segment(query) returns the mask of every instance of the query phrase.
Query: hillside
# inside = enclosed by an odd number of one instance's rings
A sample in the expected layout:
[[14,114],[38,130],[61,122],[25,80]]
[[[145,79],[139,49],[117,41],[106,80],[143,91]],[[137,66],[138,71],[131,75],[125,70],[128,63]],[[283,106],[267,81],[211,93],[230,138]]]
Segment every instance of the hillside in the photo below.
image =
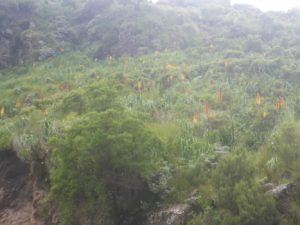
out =
[[[300,46],[300,11],[295,9],[286,13],[276,12],[264,13],[248,5],[231,5],[227,0],[162,0],[157,4],[141,0],[43,0],[37,2],[29,0],[0,0],[0,209],[0,224],[30,224],[101,225],[186,225],[300,225],[300,219],[300,165],[300,105]],[[12,221],[14,213],[27,222]]]

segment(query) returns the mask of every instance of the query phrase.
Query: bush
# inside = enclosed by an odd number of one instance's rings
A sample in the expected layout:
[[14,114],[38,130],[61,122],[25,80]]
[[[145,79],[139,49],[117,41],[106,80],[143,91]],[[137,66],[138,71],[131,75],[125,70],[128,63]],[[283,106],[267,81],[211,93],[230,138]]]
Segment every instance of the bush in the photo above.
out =
[[254,177],[255,168],[250,162],[245,153],[234,153],[234,154],[226,157],[217,167],[213,175],[213,185],[214,191],[217,195],[214,202],[211,206],[207,206],[202,212],[191,220],[190,224],[207,225],[255,225],[260,224],[269,225],[278,224],[278,213],[275,207],[275,203],[272,197],[265,195],[259,184],[256,183]]
[[240,225],[238,224],[249,225],[262,224],[266,225],[275,223],[277,219],[277,211],[272,197],[265,195],[259,184],[255,183],[254,176],[255,168],[244,153],[237,153],[228,157],[218,165],[214,175],[214,185],[218,194],[217,195],[216,205],[223,219],[223,224],[233,224]]
[[3,128],[1,125],[0,130],[0,151],[5,150],[10,150],[12,147],[12,138],[11,134],[7,128],[8,127],[3,126]]
[[[123,220],[133,221],[139,218],[143,211],[140,205],[140,201],[151,203],[155,196],[149,190],[147,183],[147,178],[156,167],[162,152],[162,144],[156,136],[146,130],[142,122],[133,115],[124,111],[108,110],[101,113],[90,113],[83,116],[66,134],[60,141],[54,140],[58,145],[53,156],[54,167],[51,174],[52,187],[51,194],[52,198],[59,203],[63,224],[81,224],[80,219],[85,218],[85,224],[119,224]],[[114,221],[108,220],[107,215],[116,220]]]

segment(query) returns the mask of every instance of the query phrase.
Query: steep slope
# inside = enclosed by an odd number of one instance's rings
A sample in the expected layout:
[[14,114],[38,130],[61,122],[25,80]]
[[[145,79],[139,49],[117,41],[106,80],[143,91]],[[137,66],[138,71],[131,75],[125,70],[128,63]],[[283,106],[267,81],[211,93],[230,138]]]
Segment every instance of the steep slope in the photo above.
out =
[[47,192],[38,186],[36,182],[29,177],[30,170],[29,169],[29,165],[21,161],[17,158],[16,154],[12,151],[1,151],[0,154],[0,223],[4,225],[11,225],[15,224],[24,225],[41,225],[45,224],[39,215],[43,201],[46,199]]
[[[243,5],[230,6],[227,1],[184,1],[168,0],[155,5],[145,1],[117,0],[61,1],[57,0],[36,2],[19,0],[13,4],[9,1],[3,1],[0,39],[1,43],[0,58],[2,70],[0,70],[0,144],[2,165],[0,171],[3,183],[1,217],[7,224],[33,221],[39,224],[41,218],[50,224],[134,225],[148,223],[155,225],[173,220],[174,224],[221,225],[298,225],[300,220],[299,209],[300,107],[299,82],[300,37],[298,21],[300,13],[298,9],[285,13],[264,13],[252,7]],[[53,204],[57,207],[58,217],[52,217],[52,211],[42,211]],[[45,190],[49,189],[48,201],[43,205]],[[37,180],[48,188],[37,188]],[[15,176],[11,177],[11,171],[15,171]],[[21,216],[13,218],[12,214]]]

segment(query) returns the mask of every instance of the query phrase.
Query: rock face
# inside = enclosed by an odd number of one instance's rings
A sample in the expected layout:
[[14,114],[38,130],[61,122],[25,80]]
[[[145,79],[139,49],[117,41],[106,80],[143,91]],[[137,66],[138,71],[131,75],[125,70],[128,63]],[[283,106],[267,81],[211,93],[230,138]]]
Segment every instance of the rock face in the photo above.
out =
[[272,183],[266,183],[261,186],[263,187],[265,191],[272,191],[275,185]]
[[12,59],[12,43],[11,39],[13,35],[13,31],[12,30],[7,28],[8,29],[4,29],[4,31],[0,32],[0,68],[4,68],[9,66]]
[[75,43],[76,42],[78,41],[76,33],[70,28],[71,26],[66,16],[57,16],[55,20],[55,34],[56,38],[58,41]]
[[148,184],[149,187],[151,191],[152,192],[156,194],[162,195],[166,195],[170,192],[170,188],[168,185],[168,183],[171,177],[170,169],[167,166],[162,168],[161,169],[158,173],[152,175],[152,176]]
[[40,16],[36,9],[36,4],[32,1],[21,1],[24,3],[18,3],[15,1],[0,1],[0,13],[1,17],[0,24],[0,69],[11,67],[25,63],[31,63],[38,60],[43,60],[55,56],[55,50],[57,46],[62,46],[67,42],[73,42],[76,38],[75,33],[70,28],[67,18],[62,16],[54,19],[56,20],[50,20],[46,23],[40,23]]
[[221,154],[228,153],[230,151],[230,147],[228,146],[215,146],[214,148],[215,152]]
[[296,187],[295,185],[291,183],[286,183],[288,184],[282,184],[275,187],[266,193],[271,194],[275,197],[277,201],[276,205],[278,210],[282,213],[285,213],[289,206],[289,204],[294,197],[295,199],[296,191]]
[[0,151],[0,225],[46,225],[39,216],[39,210],[41,210],[44,201],[47,195],[47,191],[40,187],[35,180],[29,179],[29,166],[23,162],[19,160],[14,152],[10,151]]
[[158,211],[158,212],[151,214],[144,225],[184,225],[191,209],[192,208],[190,204],[176,204]]
[[290,183],[286,184],[282,184],[275,187],[268,192],[269,193],[273,195],[273,196],[278,198],[282,198],[289,195],[293,191],[294,187],[294,185]]

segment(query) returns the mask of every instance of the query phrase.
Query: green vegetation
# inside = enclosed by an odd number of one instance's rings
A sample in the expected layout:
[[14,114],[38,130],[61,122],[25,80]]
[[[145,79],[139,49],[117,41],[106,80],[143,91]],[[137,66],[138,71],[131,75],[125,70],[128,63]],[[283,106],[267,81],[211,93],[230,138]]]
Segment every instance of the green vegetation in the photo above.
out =
[[[300,53],[299,10],[293,10],[287,13],[263,13],[249,6],[240,5],[232,6],[226,1],[169,1],[155,5],[145,1],[124,0],[54,1],[0,1],[0,28],[13,30],[7,32],[14,50],[9,58],[4,57],[6,50],[0,46],[0,125],[0,150],[15,150],[24,161],[30,162],[33,174],[50,187],[48,203],[55,204],[58,208],[60,224],[126,224],[141,224],[152,210],[188,199],[193,191],[197,190],[191,216],[186,223],[191,225],[298,225],[300,221],[299,181],[300,177],[299,167],[300,150],[299,65]],[[292,183],[297,187],[282,207],[278,199],[267,192],[262,179],[273,185]],[[14,21],[7,28],[9,20]]]
[[[144,201],[151,200],[151,193],[146,186],[147,177],[158,167],[164,153],[162,144],[156,136],[146,130],[142,122],[138,120],[135,116],[121,110],[115,110],[111,109],[100,113],[89,113],[74,124],[66,134],[63,140],[52,140],[52,142],[59,143],[53,154],[55,158],[56,165],[51,178],[52,184],[52,194],[54,199],[58,199],[61,206],[63,216],[66,224],[78,222],[84,224],[110,224],[113,218],[102,219],[107,217],[107,213],[111,211],[117,217],[115,223],[121,222],[120,215],[125,214],[135,220],[140,216],[142,209],[138,208],[139,202]],[[98,211],[101,207],[103,215],[99,215]]]

